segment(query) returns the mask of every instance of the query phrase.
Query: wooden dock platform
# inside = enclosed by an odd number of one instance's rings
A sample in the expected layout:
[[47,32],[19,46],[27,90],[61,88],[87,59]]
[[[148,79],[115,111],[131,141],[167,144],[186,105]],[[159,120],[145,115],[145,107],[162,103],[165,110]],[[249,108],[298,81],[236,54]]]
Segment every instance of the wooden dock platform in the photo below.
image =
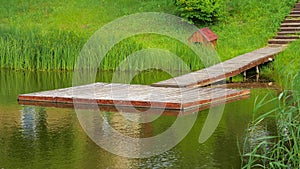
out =
[[247,98],[251,92],[248,90],[224,89],[220,88],[195,88],[191,89],[187,88],[176,88],[154,87],[143,85],[116,84],[114,83],[110,84],[104,83],[95,83],[86,85],[48,91],[19,95],[18,100],[20,104],[33,105],[38,105],[37,103],[44,105],[56,105],[67,104],[72,105],[75,103],[81,105],[85,105],[96,104],[104,106],[136,107],[149,108],[162,108],[170,110],[182,110],[207,108],[212,104],[220,102],[227,102],[232,100]]
[[187,74],[177,77],[156,83],[152,84],[152,86],[159,87],[180,87],[178,88],[186,87],[205,86],[224,79],[238,75],[247,70],[262,64],[273,60],[275,55],[283,51],[285,47],[279,46],[273,47],[269,46],[264,48],[259,49],[252,52],[241,55],[234,58],[226,61],[204,69]]

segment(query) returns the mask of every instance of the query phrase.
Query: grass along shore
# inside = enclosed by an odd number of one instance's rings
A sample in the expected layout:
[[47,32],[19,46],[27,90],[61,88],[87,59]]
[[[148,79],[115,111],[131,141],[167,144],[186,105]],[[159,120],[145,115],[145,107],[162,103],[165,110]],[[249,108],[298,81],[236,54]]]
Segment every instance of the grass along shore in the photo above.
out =
[[[122,16],[140,12],[145,12],[152,11],[176,14],[175,6],[172,0],[168,0],[163,2],[157,0],[149,1],[139,1],[135,0],[125,1],[98,1],[94,0],[84,1],[77,0],[72,2],[68,2],[52,0],[46,2],[40,1],[21,2],[14,0],[10,1],[1,1],[0,24],[0,46],[2,46],[0,53],[0,68],[12,69],[39,70],[72,70],[81,49],[90,36],[102,26],[109,22]],[[288,14],[294,3],[287,0],[262,1],[256,0],[251,1],[235,0],[234,1],[224,0],[226,6],[223,19],[213,25],[209,25],[214,32],[219,36],[217,51],[221,60],[226,60],[236,56],[267,45],[267,40],[276,34],[280,24],[284,17]],[[127,39],[108,53],[110,60],[106,60],[100,69],[109,70],[115,70],[118,65],[119,61],[123,60],[129,54],[142,49],[146,49],[153,46],[156,41],[155,47],[169,50],[182,59],[190,66],[191,70],[197,70],[203,68],[203,64],[193,54],[188,47],[168,38],[148,35],[144,35],[144,36]],[[169,65],[169,69],[176,69]],[[199,25],[200,28],[208,25]],[[145,36],[147,37],[148,41],[144,41]]]

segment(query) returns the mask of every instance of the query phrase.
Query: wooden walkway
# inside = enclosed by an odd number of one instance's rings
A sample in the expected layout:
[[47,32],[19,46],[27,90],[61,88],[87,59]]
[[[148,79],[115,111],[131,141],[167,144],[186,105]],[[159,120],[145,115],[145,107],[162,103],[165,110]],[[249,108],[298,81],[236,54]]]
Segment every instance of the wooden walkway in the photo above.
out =
[[273,60],[275,55],[283,51],[284,47],[280,46],[275,47],[267,47],[256,50],[252,52],[241,55],[234,58],[226,61],[204,69],[194,72],[170,79],[156,83],[152,84],[152,86],[161,87],[186,87],[205,86],[224,79],[238,75],[247,70],[262,64]]
[[36,105],[37,102],[46,105],[62,104],[73,104],[73,102],[80,105],[88,105],[93,104],[109,106],[132,107],[157,108],[161,108],[173,110],[178,110],[199,109],[210,106],[212,104],[229,101],[235,99],[241,99],[249,96],[250,90],[244,90],[226,89],[218,88],[195,88],[191,89],[185,88],[176,88],[154,87],[143,85],[113,84],[99,83],[92,84],[55,90],[19,95],[18,99],[20,103],[27,104]]
[[280,53],[285,49],[286,45],[290,43],[295,41],[300,38],[300,2],[298,2],[285,19],[281,25],[280,29],[276,36],[268,41],[268,46],[236,57],[216,65],[194,72],[167,80],[152,84],[152,86],[161,87],[185,87],[206,86],[211,84],[237,75],[243,73],[252,68],[257,67],[257,73],[259,73],[258,66],[262,64],[273,60],[276,54]]

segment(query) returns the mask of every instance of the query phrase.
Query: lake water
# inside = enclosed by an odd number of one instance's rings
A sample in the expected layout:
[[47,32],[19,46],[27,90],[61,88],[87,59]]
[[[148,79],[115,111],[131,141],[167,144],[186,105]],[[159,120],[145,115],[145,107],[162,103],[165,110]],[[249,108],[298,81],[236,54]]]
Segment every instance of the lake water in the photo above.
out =
[[[8,71],[0,70],[0,169],[30,168],[99,168],[103,169],[110,168],[203,168],[240,168],[241,164],[238,145],[243,141],[249,123],[253,117],[253,111],[254,101],[257,96],[261,98],[269,93],[269,99],[275,96],[277,92],[267,89],[251,89],[251,98],[244,100],[238,101],[226,104],[222,118],[216,130],[210,138],[202,144],[198,142],[199,135],[208,114],[208,110],[198,112],[196,123],[186,137],[178,144],[173,148],[166,152],[149,158],[127,158],[115,155],[101,148],[89,138],[82,128],[77,118],[76,112],[70,108],[58,108],[25,106],[19,105],[17,101],[17,96],[22,93],[54,89],[72,86],[72,72],[65,73]],[[175,116],[162,116],[151,123],[143,124],[132,124],[128,121],[124,120],[120,120],[120,114],[115,112],[103,112],[110,117],[110,125],[125,134],[135,137],[148,137],[158,134],[170,126],[176,118]],[[134,83],[147,84],[164,79],[169,78],[166,74],[146,72],[142,75],[135,77]],[[111,72],[99,73],[97,81],[109,82],[111,78]],[[265,112],[276,105],[270,104],[261,109],[261,112]],[[120,145],[122,145],[122,140],[120,140]]]

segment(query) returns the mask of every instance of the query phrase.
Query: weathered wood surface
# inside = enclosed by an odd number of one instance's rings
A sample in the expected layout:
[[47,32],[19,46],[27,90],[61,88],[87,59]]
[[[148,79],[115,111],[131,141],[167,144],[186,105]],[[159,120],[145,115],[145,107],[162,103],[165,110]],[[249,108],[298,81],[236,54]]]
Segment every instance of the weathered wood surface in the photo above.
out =
[[161,87],[186,87],[205,86],[218,81],[225,79],[229,77],[235,76],[249,69],[269,61],[273,60],[275,55],[281,52],[285,48],[280,46],[278,47],[269,47],[271,46],[259,49],[252,52],[241,55],[234,58],[226,61],[204,69],[194,72],[170,79],[156,83],[152,84],[152,86]]
[[[118,107],[111,105],[101,105],[95,104],[97,105],[85,104],[76,104],[76,109],[90,110],[97,111],[113,112],[117,112],[140,113],[160,114],[170,116],[175,116],[185,114],[197,113],[199,110],[203,110],[209,108],[209,106],[203,106],[198,109],[197,108],[193,108],[184,110],[178,109],[171,109],[153,108],[149,109],[148,107],[139,107],[119,106]],[[19,100],[19,104],[29,106],[53,107],[56,108],[65,108],[74,109],[74,104],[72,103],[51,102],[35,101],[33,101]],[[238,97],[234,100],[227,100],[226,103],[234,101],[243,99],[244,98],[248,98],[247,94],[244,96]]]
[[244,98],[249,95],[250,91],[246,90],[225,89],[219,88],[176,88],[154,87],[143,85],[113,84],[99,83],[61,89],[19,95],[18,99],[20,104],[24,103],[34,105],[38,103],[47,104],[71,104],[86,105],[95,104],[104,106],[147,107],[162,108],[176,110],[186,110],[192,108],[201,108],[219,102],[228,101],[234,99]]
[[[95,105],[91,106],[90,104],[77,104],[76,107],[78,109],[91,110],[95,111],[118,112],[122,112],[144,114],[160,114],[165,116],[169,116],[188,115],[194,113],[198,113],[198,112],[203,110],[208,109],[211,107],[220,105],[221,104],[233,102],[249,98],[249,94],[244,94],[246,95],[241,95],[234,97],[227,97],[226,100],[216,101],[213,102],[213,104],[205,104],[194,107],[183,109],[173,109],[153,108],[153,106],[150,110],[149,107],[140,107],[118,106],[118,107],[111,105]],[[19,100],[19,104],[23,105],[32,106],[52,107],[57,108],[65,108],[74,109],[74,104],[72,103],[51,102],[29,101]]]
[[297,40],[298,39],[291,39],[293,38],[288,39],[278,38],[276,39],[272,39],[267,42],[270,44],[288,44]]
[[300,23],[300,20],[296,18],[297,19],[293,18],[287,18],[282,22],[285,23]]

